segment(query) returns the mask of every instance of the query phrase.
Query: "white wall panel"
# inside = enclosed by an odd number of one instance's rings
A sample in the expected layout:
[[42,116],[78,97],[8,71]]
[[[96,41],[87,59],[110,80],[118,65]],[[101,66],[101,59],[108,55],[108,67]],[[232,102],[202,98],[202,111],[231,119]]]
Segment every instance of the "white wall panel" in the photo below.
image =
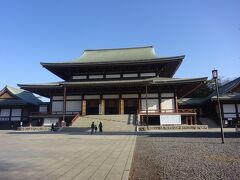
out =
[[[147,97],[150,98],[158,98],[158,93],[149,93],[148,95],[147,93]],[[141,94],[142,99],[143,98],[147,98],[146,97],[146,94]]]
[[100,95],[85,95],[84,98],[87,99],[100,99]]
[[[159,100],[157,99],[148,99],[147,101],[148,107],[148,111],[151,112],[155,112],[159,110]],[[144,112],[146,111],[146,101],[147,100],[143,99],[141,101],[141,107],[142,105],[141,109],[143,113]]]
[[43,113],[47,113],[47,106],[45,105],[40,105],[39,108],[39,112]]
[[89,75],[89,79],[99,79],[103,78],[103,75]]
[[76,111],[80,112],[82,108],[82,101],[66,101],[66,111]]
[[53,101],[52,104],[52,112],[54,112],[58,111],[63,112],[63,101]]
[[236,112],[235,105],[236,104],[223,104],[223,112],[226,113],[235,113]]
[[12,113],[11,116],[21,116],[21,108],[15,108],[17,109],[12,109]]
[[136,73],[132,73],[134,74],[123,74],[123,76],[124,78],[129,77],[138,77],[138,74]]
[[174,99],[162,99],[161,102],[161,111],[164,112],[174,112],[175,107],[174,104]]
[[21,117],[11,117],[11,121],[20,121],[21,119]]
[[10,109],[1,109],[1,113],[0,116],[10,116]]
[[79,76],[72,76],[72,79],[76,79],[74,80],[79,79],[87,79],[87,76],[85,75],[81,75]]
[[143,77],[152,77],[156,76],[156,73],[154,72],[150,73],[141,73],[140,76]]
[[160,123],[161,125],[166,124],[181,124],[181,115],[160,115]]
[[123,93],[122,98],[138,98],[138,94],[124,94]]
[[63,100],[63,96],[54,96],[53,95],[52,100]]
[[81,100],[82,98],[81,94],[80,96],[68,96],[67,95],[66,100]]
[[108,74],[107,73],[106,78],[120,78],[121,77],[120,74]]
[[113,94],[109,95],[103,95],[103,98],[106,99],[118,99],[119,97],[120,96],[116,94]]
[[224,114],[224,116],[223,114],[224,118],[236,118],[236,114]]
[[161,97],[174,97],[174,93],[161,93]]

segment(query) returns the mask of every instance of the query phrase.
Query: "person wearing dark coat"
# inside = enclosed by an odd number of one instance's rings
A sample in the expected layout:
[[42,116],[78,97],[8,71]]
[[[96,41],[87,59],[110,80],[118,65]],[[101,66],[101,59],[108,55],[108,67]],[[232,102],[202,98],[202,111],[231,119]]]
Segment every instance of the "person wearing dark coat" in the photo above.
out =
[[103,128],[102,122],[100,122],[99,125],[99,132],[102,132],[102,128]]
[[94,122],[92,122],[91,127],[91,134],[93,134],[95,126],[94,127]]
[[54,131],[54,124],[52,123],[51,127],[51,131]]
[[98,127],[97,129],[97,125],[95,125],[94,130],[95,128],[95,132],[96,134]]

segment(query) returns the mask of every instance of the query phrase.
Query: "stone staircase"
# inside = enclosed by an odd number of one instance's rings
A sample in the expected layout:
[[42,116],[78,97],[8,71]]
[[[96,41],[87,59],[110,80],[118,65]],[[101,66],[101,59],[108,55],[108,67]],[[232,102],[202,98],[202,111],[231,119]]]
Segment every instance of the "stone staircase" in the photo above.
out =
[[208,125],[209,128],[218,128],[219,127],[215,121],[213,119],[209,118],[198,118],[198,119],[202,124],[203,125]]
[[135,124],[137,117],[137,115],[131,114],[128,115],[94,115],[80,116],[77,118],[75,120],[72,125],[73,126],[62,128],[61,131],[68,132],[86,132],[90,131],[90,127],[92,122],[98,126],[101,121],[103,125],[103,132],[134,132],[136,128]]

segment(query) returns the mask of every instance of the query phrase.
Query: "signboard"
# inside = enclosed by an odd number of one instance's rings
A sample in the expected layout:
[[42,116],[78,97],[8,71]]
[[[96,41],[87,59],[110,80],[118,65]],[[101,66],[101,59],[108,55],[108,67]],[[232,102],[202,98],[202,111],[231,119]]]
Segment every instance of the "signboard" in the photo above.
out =
[[168,124],[181,124],[181,115],[160,115],[160,123],[161,125]]

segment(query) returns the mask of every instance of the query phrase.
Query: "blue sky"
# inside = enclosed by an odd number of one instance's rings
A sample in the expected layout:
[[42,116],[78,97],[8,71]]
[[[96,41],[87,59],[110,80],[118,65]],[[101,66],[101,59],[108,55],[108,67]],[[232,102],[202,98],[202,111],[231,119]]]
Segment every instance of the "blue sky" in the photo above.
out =
[[0,53],[1,71],[0,88],[4,87],[6,84],[14,86],[19,83],[25,84],[30,83],[37,83],[59,81],[60,79],[40,66],[40,62],[54,62],[71,60],[79,57],[84,49],[113,48],[153,45],[156,51],[159,56],[164,56],[187,55],[175,76],[176,77],[211,77],[211,70],[215,68],[219,70],[219,74],[226,78],[232,78],[240,76],[240,0],[234,0],[160,0],[89,0],[83,1],[67,0],[0,0]]

